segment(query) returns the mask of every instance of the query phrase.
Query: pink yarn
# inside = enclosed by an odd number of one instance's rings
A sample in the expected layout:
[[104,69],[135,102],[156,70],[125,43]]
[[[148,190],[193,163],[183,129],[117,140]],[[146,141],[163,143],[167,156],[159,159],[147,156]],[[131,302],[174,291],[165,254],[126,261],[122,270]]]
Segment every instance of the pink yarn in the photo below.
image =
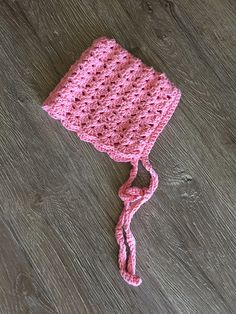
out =
[[[136,247],[135,240],[130,228],[132,218],[141,205],[151,197],[158,185],[158,176],[150,164],[148,156],[157,138],[171,117],[179,102],[181,95],[180,91],[170,82],[164,73],[157,72],[151,67],[146,66],[142,62],[120,46],[115,40],[103,37],[94,41],[91,47],[86,50],[50,94],[44,103],[43,109],[47,111],[49,115],[58,120],[69,130],[76,132],[80,139],[91,143],[100,151],[105,152],[116,161],[130,162],[132,166],[128,180],[119,188],[119,195],[125,204],[116,227],[116,237],[119,248],[118,262],[121,276],[131,285],[138,286],[142,279],[135,274],[136,260]],[[131,186],[137,174],[139,159],[151,176],[150,185],[146,188],[140,188]]]

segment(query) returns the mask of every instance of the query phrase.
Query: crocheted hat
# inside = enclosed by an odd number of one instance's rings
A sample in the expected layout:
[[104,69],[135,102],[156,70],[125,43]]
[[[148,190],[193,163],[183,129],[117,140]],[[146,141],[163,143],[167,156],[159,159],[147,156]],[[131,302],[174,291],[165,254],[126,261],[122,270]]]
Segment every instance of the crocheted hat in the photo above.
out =
[[[73,65],[44,102],[43,109],[55,119],[60,120],[64,127],[71,131],[76,132],[80,139],[92,143],[99,151],[107,153],[113,160],[121,162],[130,162],[132,166],[128,180],[119,188],[119,195],[125,204],[117,224],[115,233],[119,249],[118,262],[121,276],[130,284],[137,286],[143,281],[135,274],[136,254],[135,240],[130,228],[131,219],[140,206],[151,197],[158,185],[158,176],[150,164],[148,156],[157,138],[171,117],[179,102],[181,93],[168,79],[164,73],[157,72],[151,67],[146,66],[142,62],[120,46],[115,40],[103,37],[94,41],[89,49],[83,52],[78,61]],[[137,174],[139,160],[151,175],[150,183],[147,188],[142,188],[131,186]]]

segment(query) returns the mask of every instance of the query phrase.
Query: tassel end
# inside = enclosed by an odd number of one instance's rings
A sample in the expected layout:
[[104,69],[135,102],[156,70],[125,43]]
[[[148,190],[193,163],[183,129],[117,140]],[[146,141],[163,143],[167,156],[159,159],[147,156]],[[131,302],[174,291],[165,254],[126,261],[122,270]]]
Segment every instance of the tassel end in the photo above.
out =
[[142,283],[142,279],[139,276],[130,274],[128,272],[124,271],[120,271],[120,273],[123,279],[129,284],[133,286],[138,286]]

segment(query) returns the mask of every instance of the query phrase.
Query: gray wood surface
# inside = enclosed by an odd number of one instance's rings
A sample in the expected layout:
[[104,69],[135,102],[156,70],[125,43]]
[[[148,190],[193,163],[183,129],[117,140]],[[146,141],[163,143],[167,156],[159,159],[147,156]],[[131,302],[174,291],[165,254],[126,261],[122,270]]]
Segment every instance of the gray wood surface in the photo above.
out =
[[[236,239],[235,184],[236,178],[235,155],[236,131],[235,97],[236,63],[236,4],[235,0],[17,0],[0,0],[0,236],[0,314],[35,313],[39,314],[54,313],[70,314],[75,313],[202,313],[236,313]],[[118,189],[127,177],[130,164],[113,162],[106,154],[99,153],[90,145],[79,140],[76,135],[67,131],[57,122],[51,119],[41,108],[42,102],[79,55],[99,36],[113,37],[122,45],[146,63],[167,74],[183,92],[182,100],[172,119],[154,146],[150,158],[160,180],[159,187],[152,199],[139,210],[132,224],[133,231],[136,237],[138,254],[137,271],[143,278],[143,284],[137,288],[130,287],[120,277],[117,267],[117,247],[114,235],[115,225],[123,204],[117,194]],[[146,173],[141,168],[136,184],[148,183]]]

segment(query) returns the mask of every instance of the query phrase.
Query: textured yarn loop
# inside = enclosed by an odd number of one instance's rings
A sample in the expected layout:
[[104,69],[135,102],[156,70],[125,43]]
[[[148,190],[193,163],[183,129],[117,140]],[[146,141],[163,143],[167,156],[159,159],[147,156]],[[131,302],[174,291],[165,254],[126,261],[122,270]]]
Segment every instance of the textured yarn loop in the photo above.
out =
[[[80,139],[92,143],[99,151],[107,153],[113,160],[121,162],[130,162],[132,166],[129,177],[119,190],[119,197],[125,203],[115,230],[116,239],[119,246],[118,262],[120,273],[124,280],[130,284],[136,286],[140,285],[142,279],[135,274],[136,262],[136,247],[135,240],[130,227],[133,216],[142,204],[148,201],[158,186],[158,176],[149,162],[149,154],[156,140],[170,119],[176,108],[181,96],[181,92],[167,77],[164,73],[157,72],[151,67],[147,66],[122,47],[113,39],[103,37],[95,40],[89,48],[85,50],[77,61],[70,68],[66,74],[44,102],[43,108],[48,114],[62,123],[65,128],[76,133]],[[147,170],[151,175],[149,187],[141,188],[132,185],[137,174],[139,160]]]
[[[147,157],[141,159],[142,164],[150,174],[151,176],[150,184],[148,188],[131,187],[132,182],[133,182],[137,175],[138,169],[138,160],[131,163],[132,167],[129,178],[121,187],[119,191],[119,197],[124,201],[124,207],[117,224],[116,229],[116,237],[119,248],[118,262],[119,262],[120,273],[124,280],[130,284],[136,286],[140,285],[142,281],[141,278],[135,275],[136,261],[136,246],[135,239],[130,228],[131,221],[135,213],[140,207],[144,203],[152,196],[158,185],[158,176],[152,167]],[[129,256],[127,256],[127,245],[129,250]]]

